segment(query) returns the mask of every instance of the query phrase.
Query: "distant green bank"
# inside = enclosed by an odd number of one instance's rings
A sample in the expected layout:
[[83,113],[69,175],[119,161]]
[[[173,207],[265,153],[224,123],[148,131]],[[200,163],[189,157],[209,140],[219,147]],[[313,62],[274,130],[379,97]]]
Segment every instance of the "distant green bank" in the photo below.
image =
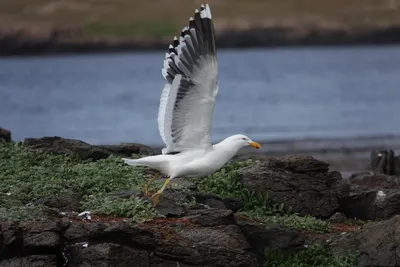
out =
[[[0,20],[4,23],[0,24],[0,55],[18,55],[128,51],[166,49],[174,35],[179,35],[182,28],[188,23],[188,19],[199,6],[199,2],[179,0],[173,2],[165,0],[144,2],[123,0],[98,2],[94,0],[78,1],[66,1],[21,0],[0,2]],[[255,0],[244,1],[234,0],[228,2],[208,1],[211,7],[217,38],[217,47],[222,48],[240,48],[321,45],[344,45],[389,44],[400,43],[400,6],[394,1],[352,0],[323,1],[313,0],[304,1],[290,0],[286,1],[274,0],[259,1]]]
[[[158,25],[145,30],[147,26],[143,27],[124,25],[118,26],[114,25],[88,24],[85,28],[85,35],[79,38],[65,37],[61,31],[55,29],[49,34],[34,36],[24,30],[0,34],[0,56],[61,54],[74,53],[98,53],[159,50],[166,50],[172,39],[172,35],[176,35],[180,32],[173,32],[173,28],[168,25]],[[379,45],[400,44],[400,26],[389,26],[387,27],[366,29],[350,31],[346,29],[309,29],[305,30],[292,27],[281,27],[253,28],[248,30],[230,29],[217,35],[217,48],[260,48],[283,47],[320,46]],[[132,32],[137,33],[152,33],[152,37],[131,37]]]

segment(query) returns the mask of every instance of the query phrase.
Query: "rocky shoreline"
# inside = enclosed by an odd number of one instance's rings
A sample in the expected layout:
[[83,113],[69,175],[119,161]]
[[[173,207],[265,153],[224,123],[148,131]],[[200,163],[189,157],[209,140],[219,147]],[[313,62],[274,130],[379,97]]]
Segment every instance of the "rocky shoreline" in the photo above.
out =
[[[279,26],[252,27],[244,29],[223,29],[217,32],[217,44],[219,48],[248,48],[271,47],[304,46],[372,45],[395,44],[400,43],[400,25],[351,27],[341,26],[317,27],[291,26]],[[96,37],[85,37],[80,29],[51,29],[47,31],[34,31],[27,29],[10,29],[8,30],[0,30],[0,56],[29,55],[43,55],[77,53],[98,53],[140,51],[165,50],[171,41],[169,37],[140,38]]]
[[136,170],[123,164],[119,157],[154,153],[151,148],[138,144],[126,144],[103,146],[91,145],[81,141],[59,137],[28,138],[22,143],[12,143],[10,131],[0,129],[0,266],[172,266],[229,266],[233,267],[274,266],[397,266],[400,244],[396,236],[400,226],[400,169],[393,152],[381,151],[371,156],[373,172],[355,174],[349,179],[343,179],[339,172],[330,170],[329,164],[309,156],[290,155],[252,161],[232,163],[219,172],[199,180],[177,178],[165,192],[158,207],[154,209],[140,189],[152,170]]

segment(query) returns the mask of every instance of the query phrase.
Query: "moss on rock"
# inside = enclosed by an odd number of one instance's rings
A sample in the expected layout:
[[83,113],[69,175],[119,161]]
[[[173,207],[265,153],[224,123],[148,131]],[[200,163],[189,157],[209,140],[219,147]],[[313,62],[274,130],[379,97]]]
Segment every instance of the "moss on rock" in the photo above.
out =
[[286,252],[270,250],[265,250],[264,267],[333,267],[353,267],[358,266],[359,257],[359,253],[356,251],[350,251],[347,253],[339,255],[334,253],[328,245],[313,245],[305,247],[301,250],[294,252]]
[[121,200],[108,200],[104,194],[120,190],[143,188],[145,181],[144,168],[133,168],[124,164],[120,158],[112,156],[95,162],[62,155],[54,155],[39,151],[30,151],[20,143],[0,143],[0,195],[9,196],[20,204],[6,205],[4,201],[0,203],[0,218],[6,219],[17,218],[25,219],[24,213],[26,209],[36,209],[31,203],[43,198],[54,196],[73,195],[82,196],[82,204],[84,208],[92,209],[96,212],[127,217],[139,221],[157,214],[150,203],[136,198],[132,198]]
[[245,187],[237,173],[237,170],[255,163],[254,159],[240,162],[232,161],[219,171],[206,177],[198,179],[193,179],[200,191],[212,193],[222,197],[233,197],[238,198],[244,201],[245,206],[240,212],[247,216],[267,222],[271,222],[298,229],[307,230],[317,233],[331,232],[332,228],[330,223],[322,220],[317,219],[311,216],[302,216],[292,213],[290,207],[286,207],[280,203],[276,203],[269,198],[268,194],[260,194]]

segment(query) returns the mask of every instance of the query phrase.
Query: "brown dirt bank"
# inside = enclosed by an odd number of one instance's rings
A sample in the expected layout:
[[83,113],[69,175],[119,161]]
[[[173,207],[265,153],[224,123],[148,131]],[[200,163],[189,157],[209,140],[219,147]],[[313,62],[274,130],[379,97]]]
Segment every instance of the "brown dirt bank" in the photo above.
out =
[[[6,55],[103,52],[120,51],[165,49],[172,39],[187,22],[189,17],[201,2],[179,0],[172,2],[168,0],[141,2],[134,0],[103,1],[87,0],[82,1],[17,0],[0,2],[0,55]],[[227,1],[209,1],[212,8],[217,37],[217,45],[221,48],[287,46],[300,45],[327,45],[384,44],[400,43],[400,2],[396,0],[375,1],[371,0],[331,1],[305,0],[300,1],[292,0],[285,1],[275,0],[258,1],[254,0],[244,1],[235,0]]]

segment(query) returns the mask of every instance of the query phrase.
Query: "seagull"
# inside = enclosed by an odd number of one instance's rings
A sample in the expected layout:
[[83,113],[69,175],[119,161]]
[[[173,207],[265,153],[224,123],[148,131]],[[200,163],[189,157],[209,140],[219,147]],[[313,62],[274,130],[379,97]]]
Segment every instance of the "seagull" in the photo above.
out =
[[160,196],[172,179],[178,177],[201,177],[216,172],[235,156],[240,149],[249,146],[260,149],[261,145],[242,134],[233,135],[216,144],[212,145],[211,131],[214,107],[218,90],[218,77],[216,50],[214,27],[210,8],[208,4],[202,4],[200,10],[196,9],[194,15],[189,21],[189,26],[184,27],[179,38],[175,37],[166,54],[162,70],[162,74],[166,82],[161,95],[158,116],[158,125],[159,133],[165,145],[160,155],[149,156],[136,159],[123,158],[125,164],[136,166],[146,166],[159,171],[146,185],[144,189],[145,194],[148,194],[148,187],[154,180],[163,174],[169,177],[158,191],[151,196],[154,206],[158,205]]

